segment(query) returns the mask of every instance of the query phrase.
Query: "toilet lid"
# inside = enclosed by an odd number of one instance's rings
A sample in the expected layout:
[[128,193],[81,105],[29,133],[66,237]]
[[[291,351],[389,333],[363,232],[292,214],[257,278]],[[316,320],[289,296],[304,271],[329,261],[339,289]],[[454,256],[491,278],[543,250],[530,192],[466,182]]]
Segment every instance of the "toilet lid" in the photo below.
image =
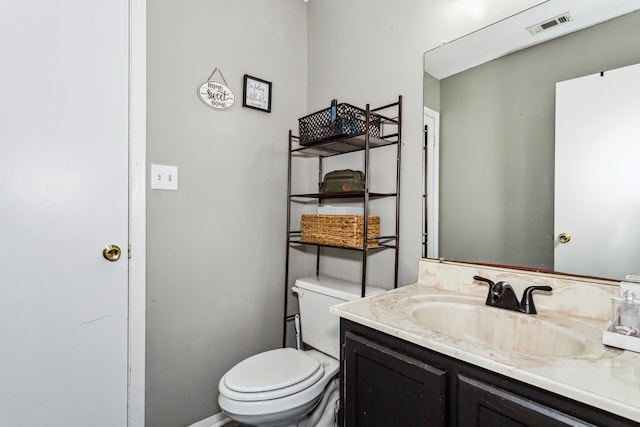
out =
[[282,348],[261,353],[248,358],[234,366],[223,378],[224,385],[237,399],[248,400],[259,400],[277,398],[295,393],[317,382],[322,376],[324,371],[319,361],[307,355],[303,352],[290,348]]

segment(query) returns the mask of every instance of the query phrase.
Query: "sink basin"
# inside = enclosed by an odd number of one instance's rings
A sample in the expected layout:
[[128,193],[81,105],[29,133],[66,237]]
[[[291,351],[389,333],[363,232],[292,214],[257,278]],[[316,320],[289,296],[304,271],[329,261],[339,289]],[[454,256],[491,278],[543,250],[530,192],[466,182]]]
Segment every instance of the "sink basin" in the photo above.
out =
[[411,312],[410,319],[418,325],[448,336],[497,349],[540,356],[571,356],[585,353],[585,345],[571,329],[559,326],[551,321],[541,319],[535,316],[510,311],[498,308],[485,306],[483,301],[477,298],[448,297],[439,299],[421,300]]

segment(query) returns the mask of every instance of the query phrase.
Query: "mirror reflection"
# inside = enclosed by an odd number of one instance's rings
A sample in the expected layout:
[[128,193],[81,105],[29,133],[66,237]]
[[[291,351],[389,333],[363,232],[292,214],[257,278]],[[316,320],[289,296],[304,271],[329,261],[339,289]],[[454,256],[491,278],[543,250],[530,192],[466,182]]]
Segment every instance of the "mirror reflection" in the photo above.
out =
[[[426,142],[436,144],[425,152],[425,255],[432,258],[512,266],[590,276],[617,279],[640,270],[640,178],[634,163],[640,156],[640,129],[634,123],[640,115],[639,67],[629,67],[640,62],[640,12],[628,10],[630,2],[593,1],[589,4],[606,4],[609,15],[600,15],[591,9],[588,20],[581,10],[569,10],[567,35],[560,36],[560,24],[548,24],[552,33],[537,38],[525,29],[563,15],[568,10],[552,9],[553,0],[498,23],[502,28],[516,22],[510,33],[499,33],[491,26],[425,53],[425,108]],[[575,82],[593,79],[602,76],[601,82],[619,82],[601,89],[578,89],[567,99],[556,101]],[[526,48],[500,47],[492,54],[487,47],[500,44],[520,32],[527,32]],[[500,56],[481,64],[462,64],[462,59],[489,60],[483,56]],[[584,197],[580,205],[564,208],[579,192]],[[563,111],[570,119],[558,118],[557,101],[567,106]],[[602,91],[602,95],[579,98],[587,90]],[[597,154],[588,156],[592,146],[605,148]],[[569,220],[559,218],[558,209],[568,212]],[[631,209],[631,215],[625,218],[622,209]],[[613,3],[623,4],[623,9],[615,10]],[[562,156],[555,152],[566,144]],[[624,99],[611,96],[620,91]],[[605,121],[614,116],[615,122]]]

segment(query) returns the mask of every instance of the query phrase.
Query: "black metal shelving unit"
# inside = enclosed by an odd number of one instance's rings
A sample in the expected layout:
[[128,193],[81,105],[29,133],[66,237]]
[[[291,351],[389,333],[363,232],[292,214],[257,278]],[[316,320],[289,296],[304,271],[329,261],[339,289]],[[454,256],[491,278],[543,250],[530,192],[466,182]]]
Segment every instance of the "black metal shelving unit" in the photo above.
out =
[[[394,288],[398,287],[399,244],[400,222],[399,218],[400,208],[400,184],[402,128],[402,95],[396,102],[374,108],[367,104],[365,110],[365,132],[345,136],[306,146],[299,146],[300,138],[289,131],[287,199],[286,265],[285,269],[284,292],[283,346],[286,345],[287,324],[294,319],[294,315],[288,315],[287,311],[289,290],[289,274],[290,250],[293,245],[316,246],[316,275],[320,273],[321,248],[325,247],[351,251],[358,251],[362,253],[361,284],[361,295],[365,297],[367,269],[367,258],[369,254],[386,249],[394,249]],[[361,247],[352,248],[304,242],[300,241],[301,230],[291,230],[291,205],[294,200],[318,200],[318,204],[331,199],[352,199],[361,201],[364,212],[364,238]],[[297,157],[309,158],[314,157],[318,158],[318,184],[322,183],[323,171],[323,158],[364,150],[364,164],[365,186],[363,191],[352,191],[345,193],[291,193],[292,160]],[[369,187],[369,172],[370,150],[391,145],[396,145],[396,192],[388,193],[370,192]],[[395,232],[391,235],[368,237],[369,200],[395,197]],[[383,130],[379,137],[370,136],[371,114],[382,119],[381,125]],[[368,240],[378,240],[378,246],[368,246]],[[385,134],[384,129],[387,125],[396,131]]]

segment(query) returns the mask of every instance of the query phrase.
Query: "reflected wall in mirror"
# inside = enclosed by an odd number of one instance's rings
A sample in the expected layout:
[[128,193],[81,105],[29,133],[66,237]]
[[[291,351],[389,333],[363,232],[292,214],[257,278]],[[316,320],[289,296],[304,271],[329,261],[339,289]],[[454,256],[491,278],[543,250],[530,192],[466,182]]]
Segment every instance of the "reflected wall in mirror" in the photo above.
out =
[[[545,42],[534,45],[536,36],[530,36],[527,48],[506,54],[479,65],[457,65],[455,58],[464,59],[483,53],[490,41],[475,42],[486,31],[494,31],[491,26],[425,53],[425,108],[439,113],[439,120],[437,193],[427,195],[427,206],[436,201],[439,222],[435,225],[425,209],[426,243],[434,233],[426,230],[435,226],[439,240],[424,254],[430,257],[467,262],[506,265],[546,271],[555,271],[554,252],[561,243],[554,233],[554,184],[556,83],[640,63],[640,11],[621,10],[618,17],[593,18],[597,24],[561,36],[550,34]],[[617,273],[592,268],[594,263],[590,261],[561,273],[620,279],[626,274],[640,272],[640,259],[634,258]],[[563,6],[567,3],[552,0],[499,23],[504,26],[514,19],[526,22],[528,13],[530,25],[542,22],[539,8],[545,7],[549,18],[564,14]],[[602,160],[586,166],[597,176],[624,169],[625,155],[617,152],[617,160]],[[443,68],[445,50],[453,48],[460,40],[471,47],[468,56],[462,51],[452,56],[454,60]],[[612,236],[621,229],[612,206],[612,218],[592,225],[606,227],[600,232]],[[618,194],[619,188],[609,188],[614,197],[640,199],[640,184],[623,186],[632,193]],[[623,225],[640,233],[640,211],[637,222]],[[582,15],[578,12],[571,15],[573,24],[579,25]],[[629,258],[630,252],[625,251],[612,255],[620,259]],[[611,5],[610,0],[599,0],[585,3]],[[571,164],[563,164],[563,174],[571,174]],[[610,254],[613,250],[596,247],[594,251]],[[449,76],[445,68],[462,67]],[[526,30],[526,26],[518,25],[514,32]],[[588,129],[592,123],[584,122],[583,126]],[[593,128],[594,133],[608,130]],[[636,240],[636,248],[640,248],[640,240]],[[600,201],[605,207],[609,201]],[[432,156],[426,164],[434,162]],[[619,177],[621,184],[627,179]]]

